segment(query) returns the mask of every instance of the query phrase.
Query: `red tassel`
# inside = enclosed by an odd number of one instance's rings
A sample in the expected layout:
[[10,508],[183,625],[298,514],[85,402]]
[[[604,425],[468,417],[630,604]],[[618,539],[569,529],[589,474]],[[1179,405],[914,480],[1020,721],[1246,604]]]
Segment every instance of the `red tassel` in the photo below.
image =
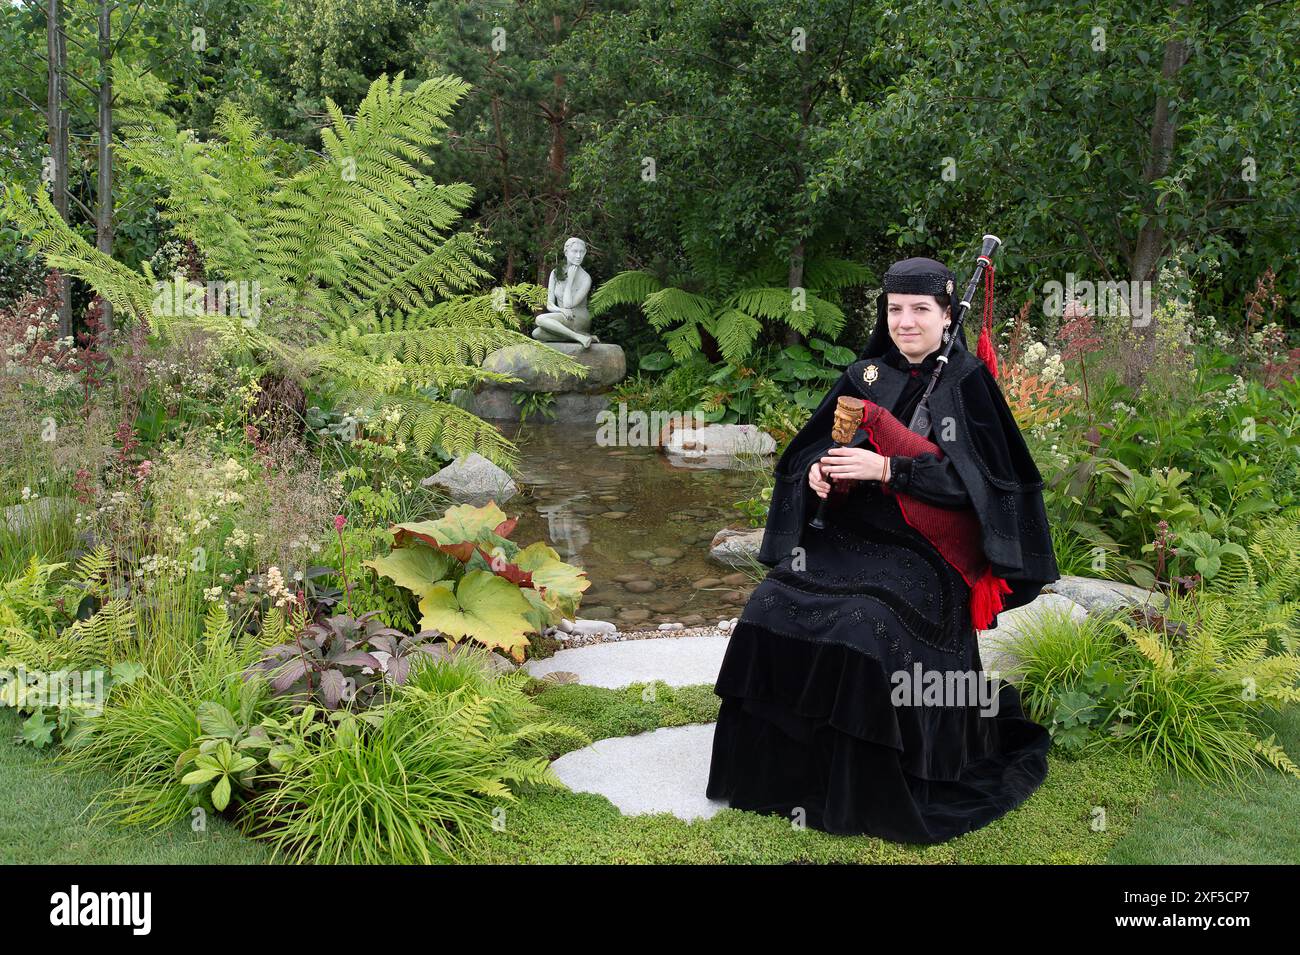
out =
[[986,326],[982,331],[977,346],[977,356],[984,362],[996,380],[998,376],[998,368],[996,356],[992,345],[989,330]]
[[1004,579],[993,576],[991,565],[986,567],[985,572],[971,589],[970,600],[970,614],[973,627],[977,630],[987,630],[995,615],[1001,612],[1004,606],[1003,595],[1013,592]]
[[993,314],[994,288],[994,267],[988,262],[985,273],[985,292],[983,302],[983,317],[981,331],[977,346],[977,357],[984,362],[995,379],[999,376],[997,358],[991,341]]

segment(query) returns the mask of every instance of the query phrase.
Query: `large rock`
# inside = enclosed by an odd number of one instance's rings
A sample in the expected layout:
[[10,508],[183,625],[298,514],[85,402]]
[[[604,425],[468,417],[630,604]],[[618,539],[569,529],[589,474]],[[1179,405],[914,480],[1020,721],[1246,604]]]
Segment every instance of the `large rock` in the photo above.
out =
[[624,816],[669,813],[688,821],[710,817],[728,807],[727,800],[709,799],[705,794],[709,774],[715,723],[660,728],[630,737],[602,739],[587,747],[566,753],[551,763],[551,769],[571,791],[596,793],[608,798]]
[[[512,376],[521,380],[502,387],[509,391],[538,392],[581,393],[592,394],[604,391],[625,377],[626,363],[623,349],[615,344],[597,343],[586,349],[576,343],[538,343],[538,347],[522,344],[507,346],[488,355],[481,366],[486,370]],[[537,359],[539,346],[554,349],[582,364],[588,371],[582,379],[576,375],[551,375],[539,369]]]
[[1149,591],[1135,585],[1107,580],[1070,575],[1066,575],[1044,588],[1045,592],[1061,595],[1084,607],[1089,613],[1116,607],[1137,606],[1148,604],[1154,608],[1164,608],[1168,598],[1163,594]]
[[986,671],[1000,670],[1005,678],[1011,679],[1010,673],[1019,661],[1012,646],[1022,638],[1027,628],[1034,623],[1036,617],[1045,613],[1064,613],[1077,622],[1084,620],[1089,612],[1085,607],[1066,597],[1055,593],[1042,593],[1029,604],[997,614],[997,625],[994,629],[979,631],[977,635],[978,645],[983,666]]
[[764,527],[750,530],[739,530],[731,528],[723,528],[713,538],[710,547],[710,557],[718,562],[735,567],[749,567],[751,558],[756,559],[763,539]]
[[[596,429],[598,415],[608,408],[610,400],[608,394],[591,394],[579,392],[564,392],[555,394],[555,399],[549,410],[550,416],[537,413],[530,415],[528,421],[553,421],[559,423],[587,423]],[[520,419],[521,409],[514,399],[518,393],[499,386],[485,386],[474,398],[472,409],[475,414],[486,419],[516,421]]]
[[666,637],[622,642],[606,642],[559,651],[549,658],[529,660],[523,666],[534,678],[541,678],[551,671],[573,672],[583,685],[617,689],[636,683],[647,683],[657,680],[676,687],[716,682],[727,644],[727,637]]
[[481,506],[491,500],[502,503],[518,493],[518,487],[506,472],[478,453],[472,453],[465,458],[454,461],[435,474],[420,482],[426,486],[438,486],[444,488],[457,501]]
[[674,427],[660,446],[672,464],[684,467],[713,468],[733,467],[743,463],[745,458],[766,457],[776,453],[776,441],[772,436],[753,425],[711,424],[701,427]]

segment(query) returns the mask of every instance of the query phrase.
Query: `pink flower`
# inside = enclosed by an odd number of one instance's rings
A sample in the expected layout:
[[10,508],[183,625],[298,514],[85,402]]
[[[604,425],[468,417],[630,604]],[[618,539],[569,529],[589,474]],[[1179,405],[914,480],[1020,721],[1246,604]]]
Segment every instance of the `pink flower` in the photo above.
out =
[[334,517],[334,525],[336,532],[341,533],[347,522],[345,517],[341,514]]

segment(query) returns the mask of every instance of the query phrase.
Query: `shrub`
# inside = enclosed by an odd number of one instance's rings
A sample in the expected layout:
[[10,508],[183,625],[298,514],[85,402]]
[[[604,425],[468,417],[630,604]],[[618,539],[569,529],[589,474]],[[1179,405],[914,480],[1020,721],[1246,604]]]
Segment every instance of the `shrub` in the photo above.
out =
[[1077,753],[1104,746],[1116,746],[1170,772],[1212,782],[1240,779],[1263,762],[1299,778],[1300,769],[1275,741],[1260,713],[1263,708],[1300,703],[1300,653],[1270,653],[1267,639],[1233,623],[1220,602],[1202,593],[1172,596],[1163,616],[1147,610],[1111,611],[1076,625],[1062,614],[1042,613],[1016,644],[1026,710],[1050,726],[1055,740]]
[[420,864],[456,861],[516,796],[510,787],[530,784],[559,785],[544,756],[520,756],[519,748],[534,738],[559,733],[587,739],[569,726],[529,719],[532,705],[518,689],[525,675],[514,673],[491,678],[487,694],[478,664],[471,660],[450,663],[430,660],[417,665],[410,681],[390,701],[368,712],[366,720],[346,716],[333,734],[320,734],[306,741],[302,757],[248,807],[267,823],[260,835],[272,841],[277,854],[292,862],[372,864],[377,863]]
[[466,637],[492,649],[500,648],[521,663],[528,644],[527,633],[542,631],[562,616],[571,616],[576,610],[580,595],[590,584],[582,570],[559,559],[557,551],[540,541],[523,548],[508,539],[518,521],[508,518],[494,502],[483,506],[455,505],[437,520],[393,525],[395,543],[391,554],[364,563],[418,597],[422,630],[437,631],[454,643]]

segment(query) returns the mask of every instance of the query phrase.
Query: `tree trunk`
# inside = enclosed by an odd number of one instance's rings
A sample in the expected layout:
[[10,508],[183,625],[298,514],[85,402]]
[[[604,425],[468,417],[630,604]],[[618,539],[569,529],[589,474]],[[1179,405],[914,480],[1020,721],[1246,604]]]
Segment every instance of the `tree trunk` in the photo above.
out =
[[[68,112],[66,106],[66,45],[63,35],[63,17],[62,0],[47,0],[47,118],[50,171],[46,179],[50,187],[52,203],[62,218],[68,221]],[[62,338],[72,334],[71,285],[70,277],[63,272],[59,290],[61,298],[58,335]]]
[[[1175,139],[1175,124],[1170,110],[1168,89],[1175,81],[1188,58],[1187,41],[1179,35],[1168,39],[1165,47],[1161,71],[1162,89],[1156,100],[1149,140],[1149,154],[1142,179],[1147,186],[1166,175],[1170,165]],[[1159,210],[1154,202],[1147,207],[1148,220],[1138,233],[1129,264],[1130,278],[1136,282],[1150,281],[1156,277],[1167,246],[1166,230],[1155,220]],[[1173,0],[1174,29],[1181,31],[1185,25],[1185,10],[1188,0]]]
[[[98,251],[112,257],[114,240],[112,146],[113,124],[112,116],[111,41],[111,8],[109,0],[98,0],[98,53],[101,74],[98,101],[98,122],[99,132],[98,155],[98,177],[96,227],[96,244]],[[112,305],[106,299],[103,303],[103,328],[106,335],[112,335],[114,320]]]
[[[805,246],[804,240],[800,240],[792,249],[789,258],[788,286],[791,290],[803,287]],[[796,329],[787,325],[784,335],[784,344],[788,346],[802,344],[804,336]]]
[[[794,164],[794,183],[796,192],[804,187],[807,176],[807,167],[804,161],[804,148],[807,138],[813,106],[810,88],[805,86],[800,102],[800,125],[791,157]],[[806,248],[805,240],[802,236],[791,250],[789,256],[788,287],[792,290],[804,287],[804,272]],[[787,326],[784,332],[783,341],[787,347],[804,343],[804,336],[795,328]],[[806,235],[805,226],[796,215],[793,223],[800,231],[801,236]]]
[[[556,236],[556,224],[560,217],[560,208],[564,202],[565,188],[565,173],[567,160],[566,129],[568,114],[565,88],[566,76],[558,70],[553,74],[554,104],[548,111],[548,120],[551,126],[552,140],[548,158],[548,168],[551,185],[551,198],[545,217],[542,248],[539,252],[538,269],[538,284],[546,286],[548,279],[545,269],[545,256]],[[558,13],[553,15],[552,22],[556,43],[560,42],[563,25],[562,17]]]
[[[501,112],[500,94],[494,92],[491,99],[491,112],[495,132],[497,155],[500,168],[500,186],[502,201],[502,207],[508,211],[511,207],[512,195],[510,176],[510,154],[506,144]],[[508,286],[514,283],[515,251],[512,244],[507,249],[504,280],[504,284]]]

